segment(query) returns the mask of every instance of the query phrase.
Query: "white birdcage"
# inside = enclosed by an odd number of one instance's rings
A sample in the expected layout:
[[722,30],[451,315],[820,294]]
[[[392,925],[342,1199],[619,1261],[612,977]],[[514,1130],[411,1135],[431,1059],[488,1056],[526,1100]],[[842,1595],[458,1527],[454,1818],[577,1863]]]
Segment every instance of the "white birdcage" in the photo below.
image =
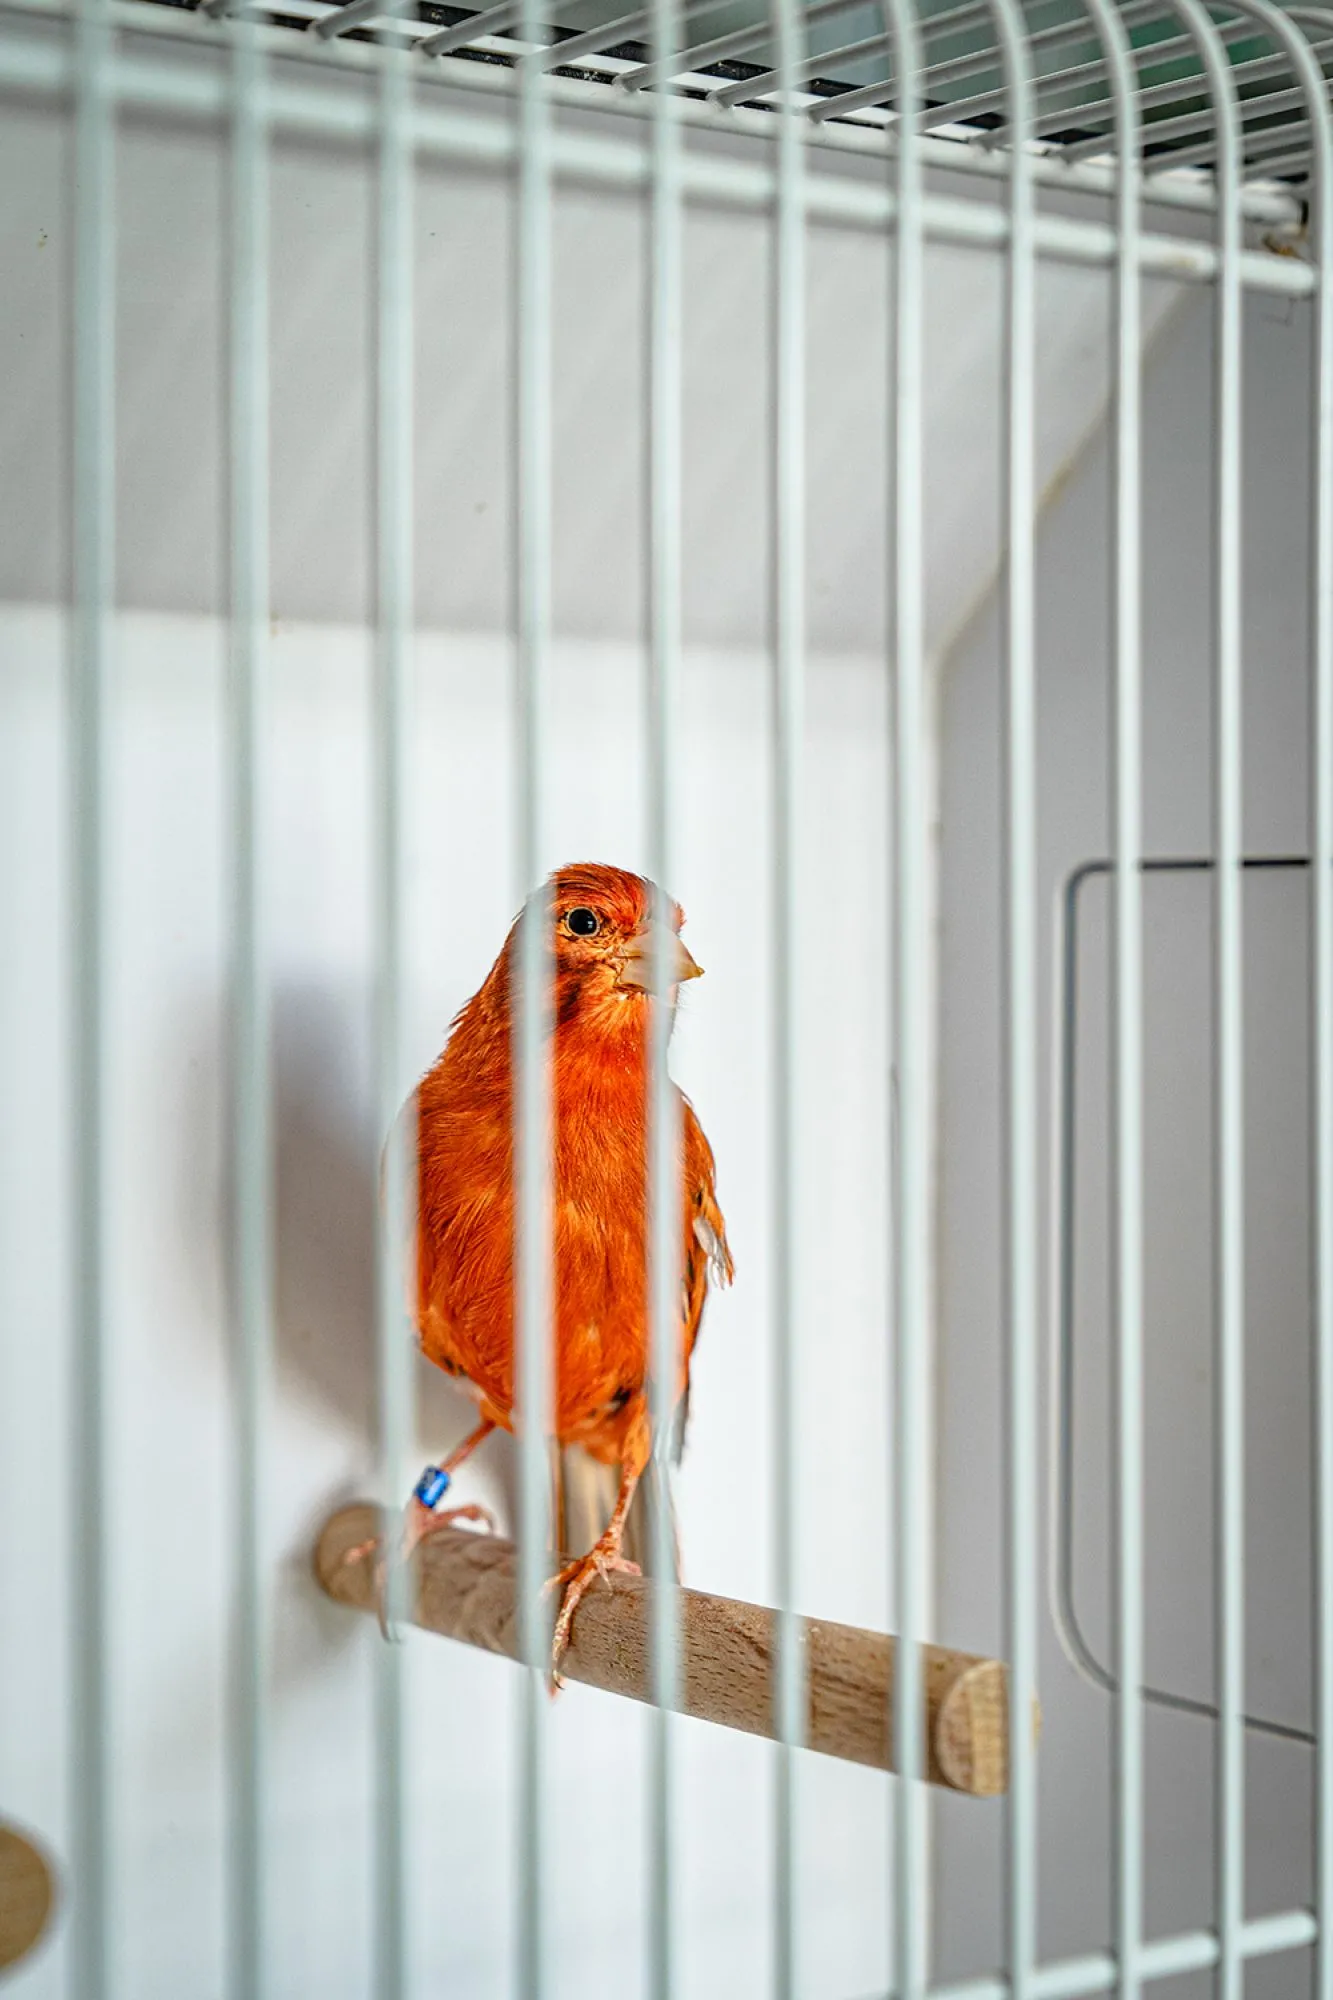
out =
[[[1179,1980],[1328,1996],[1333,1986],[1333,717],[1333,8],[1250,0],[891,0],[656,0],[635,11],[368,0],[0,0],[0,794],[4,931],[0,1241],[0,1833],[0,1955],[23,1998],[623,1996],[1058,2000]],[[684,902],[708,980],[681,1018],[672,1061],[714,1139],[738,1282],[707,1308],[678,1497],[685,1581],[729,1601],[711,1610],[655,1583],[607,1594],[605,1659],[549,1703],[548,1448],[542,1424],[466,1473],[518,1544],[493,1652],[379,1629],[320,1594],[311,1554],[367,1489],[390,1508],[471,1412],[415,1355],[401,1300],[412,1162],[385,1136],[524,899],[553,866],[584,856],[640,869]],[[549,1400],[545,1002],[520,1010],[519,1407]],[[663,1037],[653,1062],[653,1418],[672,1430],[673,1152]],[[394,1571],[390,1609],[459,1632],[460,1602],[412,1608]]]

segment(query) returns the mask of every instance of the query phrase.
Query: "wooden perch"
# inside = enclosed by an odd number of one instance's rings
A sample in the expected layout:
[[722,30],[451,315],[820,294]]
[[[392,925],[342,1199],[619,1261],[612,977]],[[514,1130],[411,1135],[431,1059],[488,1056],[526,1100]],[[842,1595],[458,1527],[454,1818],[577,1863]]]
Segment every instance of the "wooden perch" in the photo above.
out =
[[0,1822],[0,1971],[13,1965],[37,1944],[47,1927],[55,1899],[52,1866],[31,1839],[14,1827]]
[[[680,1589],[682,1713],[765,1737],[774,1734],[777,1615],[767,1608]],[[808,1694],[806,1745],[814,1750],[882,1769],[894,1769],[890,1751],[895,1639],[847,1625],[802,1619],[798,1623]],[[980,1797],[1001,1794],[1008,1781],[1007,1669],[998,1661],[928,1646],[924,1650],[927,1774],[933,1782]],[[412,1559],[418,1594],[413,1621],[421,1628],[517,1659],[516,1551],[512,1542],[447,1526],[434,1533]],[[579,1608],[562,1670],[567,1678],[643,1702],[650,1701],[649,1594],[657,1585],[617,1572],[590,1592]],[[320,1535],[314,1562],[318,1581],[334,1600],[365,1613],[377,1609],[373,1557],[346,1564],[345,1553],[379,1532],[379,1510],[360,1502],[333,1514]]]

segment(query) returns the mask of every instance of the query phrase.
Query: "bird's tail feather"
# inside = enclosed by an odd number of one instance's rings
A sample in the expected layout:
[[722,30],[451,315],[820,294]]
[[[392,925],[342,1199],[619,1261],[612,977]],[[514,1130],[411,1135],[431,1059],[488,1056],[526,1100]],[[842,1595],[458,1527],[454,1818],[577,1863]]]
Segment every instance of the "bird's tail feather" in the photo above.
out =
[[[569,1556],[578,1555],[590,1549],[610,1521],[619,1489],[620,1468],[597,1461],[579,1446],[552,1447],[554,1521],[558,1548]],[[671,1579],[679,1581],[680,1569],[678,1538],[668,1470],[654,1453],[639,1482],[627,1520],[622,1550],[628,1559],[638,1564],[645,1576],[654,1574],[658,1527],[663,1507],[666,1511],[672,1555]]]

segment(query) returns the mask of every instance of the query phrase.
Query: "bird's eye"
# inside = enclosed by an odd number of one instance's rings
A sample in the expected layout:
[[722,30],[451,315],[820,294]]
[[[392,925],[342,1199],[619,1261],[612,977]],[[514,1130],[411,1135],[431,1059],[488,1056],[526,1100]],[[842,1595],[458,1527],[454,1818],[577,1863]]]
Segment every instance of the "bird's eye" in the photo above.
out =
[[578,936],[589,937],[596,934],[600,928],[600,921],[596,913],[588,907],[580,906],[570,911],[565,920],[570,932]]

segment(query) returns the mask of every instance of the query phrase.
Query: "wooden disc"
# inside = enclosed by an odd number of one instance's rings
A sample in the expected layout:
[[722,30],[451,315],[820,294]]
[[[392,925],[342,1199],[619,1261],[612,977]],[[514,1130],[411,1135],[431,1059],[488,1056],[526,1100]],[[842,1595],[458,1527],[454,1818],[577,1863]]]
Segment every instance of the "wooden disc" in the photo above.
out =
[[26,1954],[39,1940],[47,1926],[54,1902],[54,1885],[51,1867],[38,1848],[11,1826],[0,1824],[0,1968],[9,1967]]

